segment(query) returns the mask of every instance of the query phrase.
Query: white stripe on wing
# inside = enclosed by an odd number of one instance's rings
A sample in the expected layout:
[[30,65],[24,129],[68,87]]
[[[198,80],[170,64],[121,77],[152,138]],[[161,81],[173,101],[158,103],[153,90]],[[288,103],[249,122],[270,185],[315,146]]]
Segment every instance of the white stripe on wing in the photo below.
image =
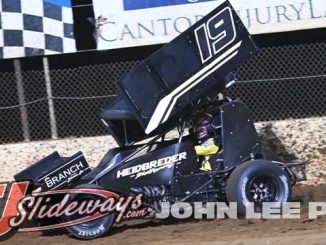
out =
[[184,94],[203,80],[219,68],[228,61],[234,57],[238,53],[237,49],[241,46],[242,41],[240,41],[220,56],[207,66],[205,67],[187,80],[182,84],[161,100],[155,110],[145,131],[147,135],[157,128],[160,124],[165,122],[169,118],[170,114],[178,99]]

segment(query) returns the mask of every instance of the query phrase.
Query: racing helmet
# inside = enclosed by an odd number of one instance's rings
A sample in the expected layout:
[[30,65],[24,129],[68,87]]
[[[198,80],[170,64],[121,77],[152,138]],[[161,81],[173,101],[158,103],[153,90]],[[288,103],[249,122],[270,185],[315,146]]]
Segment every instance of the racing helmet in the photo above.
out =
[[195,122],[193,130],[195,137],[198,141],[200,143],[202,143],[206,141],[213,136],[213,129],[212,124],[213,120],[213,116],[209,114],[205,114],[205,115],[201,117]]

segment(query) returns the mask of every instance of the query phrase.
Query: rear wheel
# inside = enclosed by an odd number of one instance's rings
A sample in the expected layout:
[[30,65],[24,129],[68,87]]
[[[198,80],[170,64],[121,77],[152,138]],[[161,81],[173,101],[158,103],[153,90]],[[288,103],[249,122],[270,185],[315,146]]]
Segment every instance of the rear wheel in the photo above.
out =
[[226,193],[228,202],[238,202],[238,214],[245,215],[248,207],[253,204],[255,208],[255,211],[260,211],[264,202],[272,202],[281,204],[290,200],[291,196],[291,183],[285,171],[278,165],[266,160],[254,160],[242,164],[233,171],[227,183]]

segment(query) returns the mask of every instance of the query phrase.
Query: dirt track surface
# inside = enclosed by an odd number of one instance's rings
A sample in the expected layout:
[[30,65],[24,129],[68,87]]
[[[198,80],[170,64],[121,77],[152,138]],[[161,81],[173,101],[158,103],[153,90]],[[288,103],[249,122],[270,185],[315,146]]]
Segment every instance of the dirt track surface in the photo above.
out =
[[291,220],[229,220],[231,219],[219,220],[161,221],[148,221],[136,224],[123,225],[119,227],[115,227],[104,237],[96,240],[84,242],[76,240],[71,237],[66,233],[62,231],[53,232],[51,235],[45,236],[40,233],[19,233],[2,244],[27,244],[38,245],[65,244],[69,245],[80,244],[97,244],[101,245],[126,244],[258,244],[293,244],[300,245],[313,244],[317,245],[326,244],[326,215],[314,220],[307,219],[308,202],[326,202],[326,185],[321,185],[317,186],[301,186],[295,187],[294,192],[293,201],[301,201],[301,219]]

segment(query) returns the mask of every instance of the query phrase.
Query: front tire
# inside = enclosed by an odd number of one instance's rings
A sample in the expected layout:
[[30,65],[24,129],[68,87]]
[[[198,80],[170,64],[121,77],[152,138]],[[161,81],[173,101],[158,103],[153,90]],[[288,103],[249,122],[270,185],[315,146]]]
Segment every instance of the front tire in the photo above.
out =
[[[115,219],[114,214],[109,214],[105,216],[95,220],[80,224],[67,227],[67,231],[73,236],[78,239],[85,240],[90,240],[98,238],[104,235],[111,228],[113,224]],[[82,202],[88,200],[97,200],[92,196],[88,196],[84,194],[74,194],[70,200],[71,202],[76,201]],[[89,184],[86,184],[75,187],[81,189],[85,188],[90,189],[104,189],[104,188],[94,185]],[[63,218],[64,222],[68,222],[78,218],[80,218],[75,216],[71,217],[65,216]]]
[[261,211],[264,202],[273,202],[281,204],[287,202],[291,199],[291,183],[285,171],[278,165],[266,160],[254,160],[243,163],[232,172],[228,180],[226,190],[226,194],[228,202],[237,202],[238,212],[241,215],[245,215],[247,208],[254,203],[255,211]]

